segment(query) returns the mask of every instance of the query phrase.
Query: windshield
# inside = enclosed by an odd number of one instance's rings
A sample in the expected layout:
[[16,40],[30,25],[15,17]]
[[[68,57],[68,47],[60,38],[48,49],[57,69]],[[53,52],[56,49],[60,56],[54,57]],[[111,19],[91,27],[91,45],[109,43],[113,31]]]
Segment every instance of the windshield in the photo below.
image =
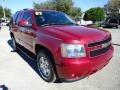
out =
[[49,11],[43,11],[41,12],[40,10],[39,12],[35,12],[35,18],[37,25],[41,26],[52,25],[75,25],[75,23],[70,17],[65,14],[61,12]]

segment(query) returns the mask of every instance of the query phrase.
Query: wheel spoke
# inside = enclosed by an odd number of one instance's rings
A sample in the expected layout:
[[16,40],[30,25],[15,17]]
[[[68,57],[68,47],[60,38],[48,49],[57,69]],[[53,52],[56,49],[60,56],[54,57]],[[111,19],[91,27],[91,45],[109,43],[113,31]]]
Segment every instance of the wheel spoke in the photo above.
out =
[[41,70],[44,76],[47,77],[50,75],[50,71],[49,64],[46,58],[44,57],[40,57],[39,63],[40,65]]
[[48,68],[46,71],[46,75],[49,75],[50,74],[50,70]]

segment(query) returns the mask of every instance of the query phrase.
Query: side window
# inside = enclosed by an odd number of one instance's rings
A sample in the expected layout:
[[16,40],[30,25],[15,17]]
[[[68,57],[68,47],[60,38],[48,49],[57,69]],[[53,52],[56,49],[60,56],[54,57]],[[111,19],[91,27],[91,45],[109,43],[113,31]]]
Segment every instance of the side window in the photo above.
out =
[[18,15],[18,12],[16,12],[11,19],[11,22],[9,23],[15,23],[16,20]]
[[118,19],[110,19],[110,23],[118,23],[117,20]]
[[31,24],[32,24],[32,20],[30,12],[24,12],[24,16],[23,16],[22,20],[26,20],[27,21]]
[[19,12],[17,16],[17,18],[15,22],[18,24],[18,23],[22,18],[22,12]]
[[14,25],[13,24],[13,17],[11,17],[10,22],[10,24]]

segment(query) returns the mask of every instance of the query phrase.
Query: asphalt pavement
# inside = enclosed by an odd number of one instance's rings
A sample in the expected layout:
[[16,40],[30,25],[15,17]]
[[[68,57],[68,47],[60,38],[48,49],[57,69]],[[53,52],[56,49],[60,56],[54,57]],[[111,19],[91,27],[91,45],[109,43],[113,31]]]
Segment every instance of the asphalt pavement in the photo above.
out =
[[104,68],[100,71],[94,74],[87,78],[74,82],[69,83],[65,82],[61,83],[48,83],[42,80],[39,75],[38,72],[36,65],[36,62],[35,62],[25,55],[26,54],[20,51],[17,53],[12,51],[11,45],[11,41],[9,33],[8,27],[2,27],[2,28],[0,31],[0,90],[40,90],[120,90],[120,29],[105,29],[111,32],[113,38],[113,42],[115,50],[114,55],[110,63]]

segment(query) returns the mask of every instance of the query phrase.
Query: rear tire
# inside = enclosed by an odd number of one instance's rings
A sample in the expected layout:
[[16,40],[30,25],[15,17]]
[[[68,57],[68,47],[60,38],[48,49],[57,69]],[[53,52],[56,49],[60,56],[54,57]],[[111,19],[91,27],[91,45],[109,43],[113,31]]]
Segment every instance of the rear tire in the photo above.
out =
[[40,51],[37,55],[37,64],[39,71],[39,73],[42,79],[48,82],[55,82],[57,78],[56,79],[56,75],[53,67],[52,60],[52,59],[49,53],[45,50],[40,50]]
[[17,51],[17,44],[14,37],[13,36],[11,37],[12,41],[12,45],[13,51]]

